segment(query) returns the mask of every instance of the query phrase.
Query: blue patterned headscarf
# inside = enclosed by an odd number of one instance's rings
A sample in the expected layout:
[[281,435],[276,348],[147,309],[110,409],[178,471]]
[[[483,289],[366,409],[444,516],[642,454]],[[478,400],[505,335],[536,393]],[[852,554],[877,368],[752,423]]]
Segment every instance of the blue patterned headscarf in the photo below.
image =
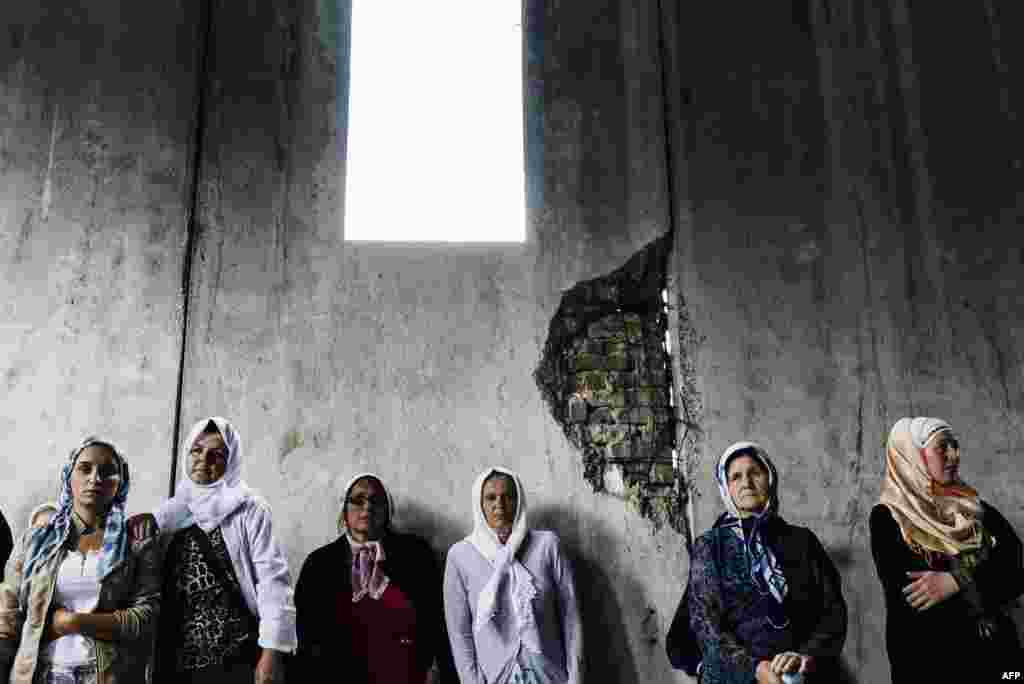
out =
[[[719,460],[716,470],[716,477],[721,497],[729,513],[718,526],[739,528],[743,539],[751,579],[762,592],[769,592],[780,605],[783,601],[788,589],[786,580],[778,560],[770,548],[764,541],[763,531],[766,524],[778,511],[778,481],[776,469],[761,446],[753,442],[737,442],[726,449]],[[728,490],[727,469],[732,460],[740,455],[750,455],[758,460],[768,472],[769,480],[768,502],[762,511],[747,518],[745,524]]]
[[69,461],[62,468],[56,513],[47,525],[34,531],[29,541],[23,573],[22,590],[27,591],[29,580],[37,566],[58,550],[68,538],[73,525],[73,502],[71,486],[71,476],[78,457],[89,446],[100,445],[111,449],[119,468],[120,482],[106,516],[104,535],[98,565],[98,579],[102,580],[116,566],[126,558],[128,551],[125,506],[130,484],[129,468],[121,453],[109,442],[96,437],[88,437],[70,453]]

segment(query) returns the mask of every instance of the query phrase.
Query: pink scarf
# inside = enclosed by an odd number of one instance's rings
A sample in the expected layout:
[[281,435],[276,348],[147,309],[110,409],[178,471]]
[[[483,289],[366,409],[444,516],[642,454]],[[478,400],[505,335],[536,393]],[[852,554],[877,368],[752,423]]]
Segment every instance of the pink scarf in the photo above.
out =
[[352,602],[356,603],[368,595],[375,600],[379,600],[383,595],[389,583],[389,578],[383,573],[383,563],[385,556],[382,545],[377,541],[372,541],[365,544],[360,544],[349,539],[352,552],[351,582],[352,586]]

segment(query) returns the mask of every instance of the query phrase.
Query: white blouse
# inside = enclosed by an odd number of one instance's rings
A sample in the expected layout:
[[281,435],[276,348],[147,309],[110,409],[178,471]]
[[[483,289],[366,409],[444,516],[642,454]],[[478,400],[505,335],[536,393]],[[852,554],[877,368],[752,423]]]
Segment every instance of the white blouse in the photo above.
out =
[[[95,609],[99,599],[100,585],[98,579],[99,550],[83,553],[77,550],[71,550],[67,555],[60,567],[52,600],[54,604],[74,612],[90,612]],[[95,663],[93,640],[80,634],[65,635],[43,646],[41,654],[43,660],[69,667]]]

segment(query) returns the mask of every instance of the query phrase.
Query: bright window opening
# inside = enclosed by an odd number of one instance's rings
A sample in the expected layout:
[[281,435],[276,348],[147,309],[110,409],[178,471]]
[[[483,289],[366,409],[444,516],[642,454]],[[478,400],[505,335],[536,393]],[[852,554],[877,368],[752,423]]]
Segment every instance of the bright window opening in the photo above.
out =
[[446,0],[437,4],[415,0],[353,0],[345,210],[345,239],[351,240],[393,241],[522,242],[525,238],[521,0]]

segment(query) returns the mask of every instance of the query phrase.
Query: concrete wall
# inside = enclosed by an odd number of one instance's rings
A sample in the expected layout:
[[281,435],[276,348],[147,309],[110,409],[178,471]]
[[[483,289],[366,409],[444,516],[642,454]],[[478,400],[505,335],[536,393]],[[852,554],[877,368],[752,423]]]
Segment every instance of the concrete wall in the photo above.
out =
[[[530,238],[524,246],[347,244],[341,224],[346,13],[323,3],[251,2],[245,11],[215,3],[187,330],[182,315],[199,16],[192,2],[144,8],[108,0],[79,5],[47,1],[5,13],[0,38],[0,201],[6,446],[2,509],[19,529],[30,506],[47,495],[65,451],[84,433],[102,430],[125,445],[136,471],[134,511],[156,502],[169,475],[177,374],[183,372],[182,423],[216,413],[234,418],[246,444],[245,478],[269,499],[295,574],[309,551],[333,538],[342,486],[358,470],[378,471],[397,497],[401,527],[427,536],[439,554],[470,529],[468,488],[479,469],[499,462],[522,473],[537,524],[559,531],[576,563],[586,625],[588,672],[606,682],[686,681],[669,670],[662,643],[688,572],[684,537],[665,528],[658,532],[615,497],[591,494],[578,455],[555,424],[531,378],[563,290],[613,271],[655,238],[674,230],[671,283],[678,389],[689,423],[683,454],[694,474],[694,528],[702,532],[720,509],[710,471],[719,450],[737,438],[758,438],[774,454],[783,478],[784,515],[818,532],[842,570],[852,618],[845,660],[854,682],[885,681],[883,614],[864,522],[878,491],[884,435],[901,414],[948,416],[965,437],[965,474],[1020,529],[1024,522],[1021,470],[1021,243],[1014,230],[1020,215],[1020,148],[1011,134],[1022,95],[1010,75],[1021,70],[1019,49],[1006,38],[1016,9],[1005,3],[951,11],[897,3],[673,4],[658,9],[631,2],[527,3],[529,165],[539,183],[530,186]],[[943,46],[949,21],[963,27],[962,62]],[[950,98],[949,66],[964,66],[963,99]],[[966,128],[985,153],[962,139]]]
[[3,446],[2,509],[17,534],[26,527],[28,511],[42,500],[55,498],[58,472],[70,450],[87,434],[98,433],[114,441],[125,451],[133,471],[132,511],[150,508],[166,491],[181,334],[181,281],[194,123],[196,19],[193,3],[175,1],[151,7],[127,1],[61,2],[8,3],[0,21],[0,298],[0,371],[2,375],[0,430]]
[[[914,3],[914,15],[898,2],[845,5],[812,3],[803,25],[763,8],[738,26],[728,7],[684,9],[676,48],[679,64],[678,175],[681,210],[675,257],[676,282],[694,331],[684,347],[697,379],[699,437],[686,454],[696,462],[696,529],[706,529],[722,509],[714,487],[712,466],[725,446],[740,438],[757,439],[773,454],[780,471],[783,515],[817,532],[840,567],[851,612],[845,662],[857,682],[887,681],[883,601],[870,554],[867,520],[884,472],[884,442],[891,426],[900,416],[931,415],[949,418],[964,437],[963,476],[1024,532],[1022,328],[1020,208],[1020,148],[1012,131],[1015,110],[1000,110],[1000,74],[990,61],[1000,44],[990,33],[968,32],[985,24],[983,6],[936,18],[937,8]],[[955,58],[941,45],[952,21],[965,29]],[[954,61],[968,85],[969,95],[942,81]],[[994,146],[963,156],[974,133]],[[1019,103],[1019,85],[1003,97]]]
[[[346,62],[335,50],[346,38],[321,24],[331,17],[310,4],[293,11],[283,3],[252,3],[245,17],[225,8],[215,16],[214,33],[260,37],[247,41],[215,41],[201,199],[202,226],[194,266],[184,390],[184,422],[216,412],[235,418],[247,444],[246,480],[268,498],[295,573],[310,550],[334,538],[342,488],[352,474],[375,470],[394,491],[402,527],[425,535],[440,554],[471,529],[469,487],[480,469],[501,463],[522,473],[536,523],[560,532],[578,566],[591,672],[612,682],[643,682],[672,678],[661,640],[686,577],[685,553],[675,533],[652,534],[647,523],[617,500],[594,496],[582,476],[582,463],[552,419],[532,378],[563,288],[617,268],[639,249],[668,229],[656,50],[654,14],[604,0],[573,11],[537,3],[527,14],[544,37],[530,75],[544,84],[527,116],[542,119],[543,156],[530,159],[543,175],[542,206],[533,206],[527,245],[386,245],[343,241],[339,151],[345,146],[335,83]],[[409,126],[417,108],[444,104],[409,102]]]

